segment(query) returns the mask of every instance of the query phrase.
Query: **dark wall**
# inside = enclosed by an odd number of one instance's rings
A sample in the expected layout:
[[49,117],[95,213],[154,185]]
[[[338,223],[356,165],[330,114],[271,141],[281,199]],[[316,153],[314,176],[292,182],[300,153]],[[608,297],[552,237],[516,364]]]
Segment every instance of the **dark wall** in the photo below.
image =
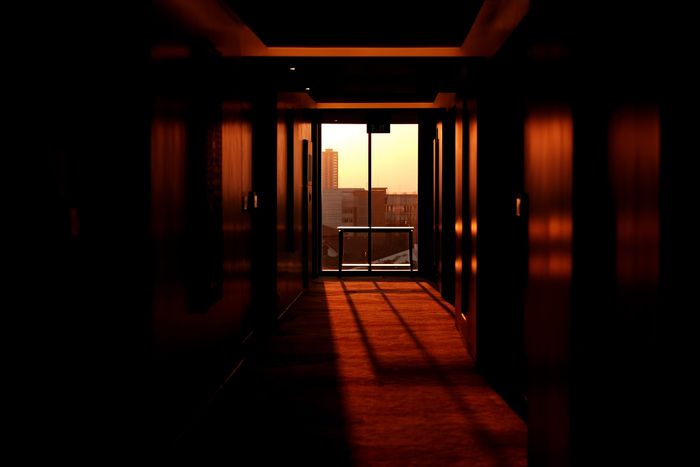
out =
[[286,133],[279,129],[279,118],[275,96],[261,89],[255,95],[253,109],[253,194],[258,206],[253,209],[253,224],[252,275],[253,279],[252,292],[256,311],[254,321],[254,327],[264,327],[275,321],[279,304],[277,288],[278,280],[278,248],[278,205],[278,135],[282,137],[282,145],[286,140]]
[[[660,230],[662,226],[660,213],[661,187],[660,181],[661,149],[661,118],[658,105],[606,102],[594,108],[582,102],[578,107],[576,127],[585,139],[576,138],[575,175],[599,182],[595,191],[589,183],[579,183],[575,192],[575,232],[585,232],[586,243],[574,243],[576,274],[573,314],[574,374],[573,411],[575,435],[591,437],[586,425],[604,414],[611,424],[597,430],[598,449],[612,452],[623,462],[641,455],[632,449],[641,440],[656,444],[655,423],[649,422],[650,414],[657,414],[656,395],[660,393],[660,385],[645,378],[650,366],[659,363],[658,321],[662,318],[660,305],[661,253]],[[573,449],[581,457],[594,454],[575,443]],[[639,360],[639,349],[653,349],[648,359]],[[590,379],[593,374],[604,379],[605,385],[592,384]],[[611,427],[628,426],[623,436]],[[600,292],[592,297],[586,291],[594,287]],[[606,317],[605,326],[601,326],[599,313]],[[589,336],[596,336],[595,344],[589,341]],[[597,401],[596,406],[589,406],[592,399]]]
[[[517,63],[499,57],[476,65],[475,81],[463,89],[461,105],[456,108],[454,131],[455,165],[455,197],[456,269],[455,286],[456,322],[469,352],[488,381],[521,416],[526,417],[526,388],[524,336],[524,290],[527,272],[527,225],[523,183],[523,90],[514,79]],[[522,204],[522,214],[517,211],[518,198]]]
[[[668,396],[659,380],[648,373],[657,367],[669,379],[673,392],[682,391],[683,369],[666,370],[666,366],[688,365],[680,349],[660,340],[662,335],[686,343],[681,330],[673,327],[679,320],[677,294],[684,292],[678,261],[692,242],[679,227],[684,213],[679,167],[687,167],[688,140],[682,137],[688,124],[679,115],[684,90],[667,84],[664,71],[682,67],[683,58],[675,62],[661,54],[657,44],[634,42],[654,22],[651,10],[635,12],[632,23],[625,20],[624,7],[615,8],[606,19],[582,14],[602,32],[595,41],[574,26],[575,11],[550,2],[535,2],[530,15],[498,57],[478,65],[470,86],[465,87],[466,102],[460,172],[460,151],[456,151],[456,207],[457,259],[456,296],[458,328],[479,368],[496,390],[528,421],[530,465],[591,465],[604,457],[619,465],[679,456],[685,437],[678,429],[660,429],[656,420],[674,420],[661,401]],[[645,45],[650,52],[643,58]]]
[[687,99],[687,93],[692,85],[673,87],[660,106],[661,136],[659,229],[660,247],[659,313],[657,313],[656,334],[658,353],[655,358],[660,367],[660,385],[655,388],[662,399],[668,401],[668,405],[661,403],[655,404],[655,413],[659,424],[668,428],[661,435],[658,443],[667,454],[667,462],[678,463],[692,454],[692,433],[678,421],[684,417],[684,408],[697,397],[693,385],[694,373],[690,371],[698,351],[698,342],[694,335],[696,329],[690,322],[695,318],[687,313],[687,305],[695,300],[695,276],[687,272],[688,257],[697,257],[697,239],[699,234],[697,225],[688,221],[688,214],[693,212],[691,204],[695,198],[688,196],[689,189],[695,182],[694,160],[689,149],[695,146],[694,119],[687,119],[689,107],[693,105]]
[[[23,304],[14,316],[27,321],[29,333],[14,341],[18,352],[12,359],[22,371],[12,386],[19,389],[16,407],[22,407],[15,432],[34,446],[39,444],[47,448],[32,455],[78,458],[92,450],[107,449],[112,443],[113,425],[138,415],[136,394],[143,385],[148,347],[150,311],[148,194],[149,150],[147,83],[136,77],[146,69],[148,51],[145,39],[146,6],[120,5],[111,14],[96,4],[90,12],[93,21],[81,21],[82,5],[46,5],[32,21],[32,33],[16,56],[33,63],[39,80],[18,96],[15,121],[23,121],[20,144],[30,143],[22,178],[21,216],[14,221],[20,247],[14,250],[21,264],[12,274],[16,279],[11,287]],[[132,34],[117,46],[112,35],[119,31],[115,23],[130,17]],[[86,37],[100,44],[100,53],[85,61]],[[73,440],[82,439],[88,448],[76,449]],[[127,437],[130,442],[139,431],[138,427]]]
[[194,403],[208,397],[222,380],[235,362],[240,344],[253,327],[251,312],[251,206],[244,203],[252,188],[252,138],[251,105],[250,101],[213,99],[216,110],[208,141],[220,148],[219,160],[202,166],[207,156],[195,143],[206,116],[196,113],[199,106],[188,99],[156,98],[151,134],[151,228],[153,251],[153,306],[151,326],[154,381],[160,422],[169,416],[177,420],[162,425],[180,429]]
[[419,165],[418,174],[419,205],[418,211],[420,236],[419,237],[418,259],[421,275],[431,280],[435,279],[435,238],[435,215],[434,188],[435,184],[434,169],[434,159],[433,155],[435,134],[435,121],[431,118],[424,117],[419,122],[418,149],[418,161]]
[[[195,86],[205,84],[196,77],[203,72],[208,83],[220,83],[215,74],[218,70],[215,56],[207,68],[184,66],[192,75],[172,87],[167,98],[157,98],[151,131],[151,215],[153,254],[152,370],[154,387],[154,431],[163,440],[171,439],[191,421],[194,413],[224,380],[246,350],[243,346],[252,331],[264,331],[303,291],[302,264],[302,140],[311,140],[311,125],[293,110],[278,108],[275,93],[263,88],[244,98],[238,96],[235,81],[203,92]],[[218,145],[220,153],[218,165],[206,151]],[[213,284],[208,289],[192,278],[194,273],[209,278],[203,285]],[[217,237],[221,240],[219,256],[212,256],[212,245],[216,245]],[[220,267],[221,287],[217,289],[215,280]],[[218,208],[220,220],[211,213]]]
[[433,157],[434,193],[433,197],[434,211],[434,245],[433,249],[435,278],[436,284],[444,298],[450,303],[454,303],[455,257],[455,234],[454,230],[455,212],[454,208],[455,170],[455,115],[453,110],[443,115],[437,121],[435,137],[433,143]]
[[[229,301],[224,301],[226,307],[231,306],[236,317],[243,320],[234,324],[243,332],[239,335],[246,334],[253,329],[249,319],[252,302],[251,268],[252,222],[250,193],[252,189],[252,139],[251,102],[243,100],[226,99],[223,104],[222,135],[222,162],[223,206],[223,239],[224,255],[223,272],[225,280],[224,285],[224,295]],[[229,302],[233,297],[237,297],[235,304]]]
[[464,312],[466,319],[466,325],[459,328],[466,327],[464,336],[469,354],[478,362],[478,341],[477,337],[478,319],[478,290],[477,286],[478,272],[478,202],[478,134],[477,105],[475,101],[469,100],[464,113],[464,140],[469,144],[463,147],[463,215],[468,224],[467,239],[463,246],[463,253],[468,263],[468,275],[463,283],[467,295],[463,294]]
[[277,126],[277,250],[278,292],[279,298],[278,313],[284,311],[299,295],[303,290],[302,265],[302,244],[303,214],[302,196],[304,188],[303,171],[303,139],[311,141],[311,124],[307,121],[303,121],[298,113],[292,110],[279,111]]
[[441,292],[443,287],[442,280],[442,271],[443,267],[442,260],[442,234],[443,226],[442,222],[443,210],[443,192],[442,167],[443,163],[442,156],[443,144],[442,146],[443,126],[441,119],[436,122],[435,133],[433,139],[433,174],[434,180],[433,189],[434,216],[433,227],[434,237],[433,260],[435,275],[435,284]]
[[[527,361],[529,449],[529,465],[590,465],[604,458],[613,464],[667,463],[682,450],[681,435],[672,422],[661,426],[657,420],[673,420],[665,406],[668,399],[682,406],[682,396],[669,397],[663,388],[682,391],[677,379],[685,370],[665,372],[666,381],[650,375],[683,357],[661,358],[670,346],[660,340],[667,324],[678,319],[671,277],[678,277],[677,252],[691,245],[676,228],[682,216],[668,199],[681,200],[672,181],[680,176],[668,168],[688,160],[679,155],[691,147],[679,135],[684,123],[673,110],[688,88],[667,79],[684,62],[674,47],[662,47],[672,36],[666,9],[617,5],[604,15],[545,1],[533,3],[530,15],[500,57],[510,66],[523,70],[509,83],[514,95],[503,101],[481,98],[479,116],[479,150],[484,146],[482,130],[487,121],[500,122],[501,138],[523,141],[524,177],[527,223],[527,275],[524,323]],[[484,202],[479,203],[479,252],[488,227],[482,224]],[[515,144],[493,141],[492,146],[516,153]],[[650,27],[666,33],[651,39],[647,32]],[[478,324],[481,345],[487,337],[481,331],[483,313]],[[666,336],[676,340],[683,334],[677,329]],[[502,236],[500,246],[506,252],[510,247]],[[593,39],[588,32],[593,25],[599,33]],[[506,180],[514,168],[500,170]],[[480,280],[485,259],[479,258]],[[484,115],[500,107],[501,114]],[[499,234],[491,232],[488,239],[497,239]],[[520,112],[512,103],[522,102]]]
[[476,104],[474,100],[467,102],[461,98],[454,108],[455,122],[454,128],[455,166],[454,172],[455,186],[455,245],[454,249],[455,255],[455,324],[462,337],[465,347],[472,358],[478,362],[477,347],[477,322],[478,310],[476,305],[477,295],[476,281],[477,277],[476,261],[477,191],[477,127]]
[[[608,396],[616,378],[613,361],[616,353],[611,351],[617,340],[614,306],[610,298],[614,296],[615,282],[615,237],[613,197],[610,185],[607,143],[609,105],[602,95],[594,95],[576,105],[574,117],[576,122],[573,201],[575,231],[573,257],[575,268],[575,281],[573,285],[572,347],[572,456],[580,460],[580,465],[590,462],[605,450],[616,451],[608,423],[600,426],[599,421],[604,413],[606,418],[614,416],[617,412]],[[588,441],[594,433],[585,430],[585,425],[598,425],[596,431],[599,442],[592,445]],[[589,341],[595,335],[595,343]]]
[[441,132],[442,139],[441,144],[440,163],[441,201],[440,258],[441,268],[440,289],[442,296],[449,302],[454,304],[455,295],[455,111],[451,110],[444,115]]
[[571,363],[572,249],[573,121],[570,106],[542,104],[529,107],[525,122],[525,189],[528,194],[529,271],[525,307],[525,340],[528,362],[528,384],[529,457],[537,465],[567,465],[569,461],[571,418],[570,379]]
[[465,225],[469,225],[468,218],[468,203],[465,207],[465,186],[468,190],[468,173],[465,179],[465,162],[468,168],[468,145],[465,159],[464,143],[464,109],[463,102],[459,101],[454,110],[455,117],[454,132],[455,157],[454,162],[454,190],[455,194],[454,211],[455,224],[454,231],[455,242],[454,251],[454,275],[454,300],[456,325],[466,342],[467,328],[466,315],[468,308],[469,293],[468,288],[469,265],[468,254],[468,248],[469,234],[465,235]]
[[476,309],[478,320],[476,344],[477,364],[493,386],[524,416],[524,404],[523,292],[525,277],[525,258],[526,222],[523,216],[518,216],[516,202],[523,190],[523,176],[522,97],[509,89],[513,87],[504,77],[511,76],[507,68],[496,62],[485,72],[489,74],[488,82],[481,90],[475,114],[476,124],[476,174],[477,194],[476,217]]

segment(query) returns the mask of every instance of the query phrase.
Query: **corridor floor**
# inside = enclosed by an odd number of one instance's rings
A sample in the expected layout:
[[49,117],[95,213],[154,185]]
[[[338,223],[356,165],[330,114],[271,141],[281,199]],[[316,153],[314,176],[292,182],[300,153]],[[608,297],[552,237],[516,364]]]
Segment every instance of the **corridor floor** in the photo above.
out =
[[329,279],[317,281],[278,324],[277,330],[264,338],[198,425],[179,442],[178,451],[199,458],[227,458],[232,465],[374,465],[526,466],[526,426],[474,370],[453,323],[452,309],[428,283],[391,279]]

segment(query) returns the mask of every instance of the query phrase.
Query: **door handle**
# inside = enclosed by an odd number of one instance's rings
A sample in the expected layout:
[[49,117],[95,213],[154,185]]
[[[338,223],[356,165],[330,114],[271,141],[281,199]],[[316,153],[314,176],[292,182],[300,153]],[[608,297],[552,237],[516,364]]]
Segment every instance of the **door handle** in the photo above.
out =
[[243,195],[242,204],[242,210],[245,212],[258,208],[258,195],[254,192],[250,192],[247,194]]

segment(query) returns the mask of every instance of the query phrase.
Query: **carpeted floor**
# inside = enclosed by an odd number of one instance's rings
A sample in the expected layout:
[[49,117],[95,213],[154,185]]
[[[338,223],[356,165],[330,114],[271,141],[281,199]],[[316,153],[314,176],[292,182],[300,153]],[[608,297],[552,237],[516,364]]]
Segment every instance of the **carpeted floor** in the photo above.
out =
[[439,294],[426,283],[400,280],[329,279],[315,282],[308,293],[281,319],[277,331],[264,340],[201,422],[178,444],[179,452],[202,459],[213,456],[233,465],[277,465],[283,462],[297,465],[408,465],[526,466],[526,426],[475,371],[454,326],[451,306],[439,299]]

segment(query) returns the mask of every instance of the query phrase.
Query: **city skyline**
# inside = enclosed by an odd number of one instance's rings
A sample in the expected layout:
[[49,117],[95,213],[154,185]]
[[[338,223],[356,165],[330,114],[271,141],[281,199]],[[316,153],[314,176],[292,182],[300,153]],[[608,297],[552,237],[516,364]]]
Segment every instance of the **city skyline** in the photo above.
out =
[[[372,135],[372,186],[387,188],[387,193],[417,193],[418,145],[418,124],[391,124],[391,133],[376,133]],[[322,135],[323,153],[329,150],[338,154],[338,188],[367,188],[367,161],[368,143],[367,126],[363,124],[322,124]],[[326,186],[322,180],[322,186]]]

